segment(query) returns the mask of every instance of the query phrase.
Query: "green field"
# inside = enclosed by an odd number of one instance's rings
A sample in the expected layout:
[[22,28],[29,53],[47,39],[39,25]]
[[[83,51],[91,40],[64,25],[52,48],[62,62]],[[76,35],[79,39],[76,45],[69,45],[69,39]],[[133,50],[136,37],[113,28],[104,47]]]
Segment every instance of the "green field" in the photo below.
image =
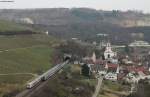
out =
[[45,35],[37,34],[33,34],[35,35],[25,35],[9,36],[0,36],[0,50],[13,49],[20,48],[29,47],[42,45],[51,46],[54,44],[56,44],[60,42],[56,39],[52,37]]
[[20,36],[0,36],[0,74],[3,73],[38,73],[38,72],[46,70],[51,67],[51,59],[53,51],[53,44],[57,44],[58,42],[57,40],[49,36],[43,35],[26,35],[22,36],[18,35]]
[[24,48],[16,49],[5,51],[0,53],[0,74],[15,73],[36,73],[44,71],[50,68],[51,68],[51,57],[53,50],[54,49],[44,46],[40,46],[38,47]]
[[[22,84],[26,83],[26,81],[31,79],[33,76],[25,74],[23,75],[24,74],[20,75],[6,75],[2,76],[1,74],[0,79],[0,83],[3,84]],[[11,79],[11,80],[10,81],[10,79]]]

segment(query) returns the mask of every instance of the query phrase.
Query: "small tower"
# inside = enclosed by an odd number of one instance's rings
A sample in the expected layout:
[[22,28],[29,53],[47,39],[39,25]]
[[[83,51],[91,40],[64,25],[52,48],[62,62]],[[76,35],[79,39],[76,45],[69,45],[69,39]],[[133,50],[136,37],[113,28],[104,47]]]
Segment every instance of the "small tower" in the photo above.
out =
[[96,56],[95,52],[94,53],[93,51],[92,60],[95,64],[96,60]]
[[120,69],[119,64],[116,71],[117,74],[119,74]]

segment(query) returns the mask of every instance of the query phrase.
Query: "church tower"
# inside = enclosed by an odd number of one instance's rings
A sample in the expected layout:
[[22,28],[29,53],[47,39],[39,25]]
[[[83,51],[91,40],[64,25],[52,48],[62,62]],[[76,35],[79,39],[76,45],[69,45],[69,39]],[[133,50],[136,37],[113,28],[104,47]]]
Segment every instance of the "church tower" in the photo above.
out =
[[110,43],[109,41],[106,45],[106,47],[104,53],[104,58],[106,59],[110,59],[115,56],[116,56],[116,53],[112,51],[112,48]]

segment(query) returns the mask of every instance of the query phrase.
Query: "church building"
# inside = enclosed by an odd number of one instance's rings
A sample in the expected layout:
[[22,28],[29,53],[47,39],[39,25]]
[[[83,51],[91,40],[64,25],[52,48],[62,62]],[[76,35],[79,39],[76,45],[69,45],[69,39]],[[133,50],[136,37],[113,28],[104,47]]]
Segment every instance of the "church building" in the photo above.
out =
[[106,45],[105,51],[104,52],[104,56],[105,60],[110,59],[116,56],[116,52],[113,52],[112,49],[111,44],[108,42]]

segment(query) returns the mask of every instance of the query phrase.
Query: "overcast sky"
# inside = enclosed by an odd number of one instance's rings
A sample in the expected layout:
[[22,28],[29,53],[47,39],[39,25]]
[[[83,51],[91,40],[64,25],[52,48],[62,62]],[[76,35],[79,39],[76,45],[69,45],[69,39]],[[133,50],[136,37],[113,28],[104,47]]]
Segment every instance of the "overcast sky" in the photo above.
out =
[[[0,7],[1,9],[6,8],[46,8],[61,7],[65,7],[69,8],[76,7],[86,7],[98,9],[109,10],[114,10],[112,9],[119,10],[141,10],[145,12],[149,12],[150,14],[150,0],[13,0],[16,2],[10,3],[10,2],[8,3],[0,2]],[[0,1],[4,1],[5,0],[0,0]]]

